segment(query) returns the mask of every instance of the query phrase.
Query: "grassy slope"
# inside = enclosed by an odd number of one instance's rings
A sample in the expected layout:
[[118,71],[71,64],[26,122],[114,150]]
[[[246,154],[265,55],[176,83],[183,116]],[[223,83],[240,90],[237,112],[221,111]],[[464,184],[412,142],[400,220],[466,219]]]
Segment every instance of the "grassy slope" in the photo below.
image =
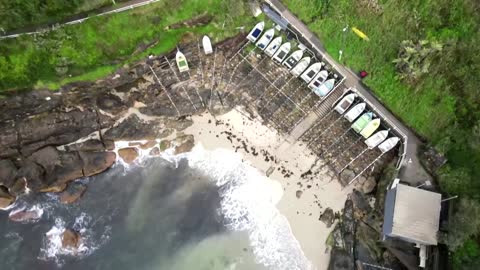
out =
[[[225,13],[223,0],[184,0],[180,2],[163,1],[130,11],[91,19],[82,24],[65,27],[41,37],[26,36],[12,40],[0,41],[0,54],[7,57],[0,56],[0,91],[6,91],[10,89],[29,88],[35,85],[39,87],[47,87],[55,89],[65,83],[81,80],[93,80],[109,74],[122,64],[131,62],[144,57],[149,53],[159,54],[173,49],[186,32],[192,32],[196,34],[209,34],[216,42],[238,32],[236,27],[244,25],[248,27],[253,24],[254,18],[245,14],[249,11],[244,8],[244,12],[239,11],[239,16],[232,18]],[[204,12],[214,15],[214,21],[208,25],[191,29],[184,28],[166,31],[164,27],[188,19]],[[140,43],[148,43],[155,40],[159,40],[158,44],[144,52],[132,55]],[[68,63],[68,73],[63,76],[58,76],[55,69],[64,58]]]
[[[338,60],[338,51],[343,49],[344,53],[342,62],[354,70],[367,70],[371,74],[364,81],[388,107],[421,135],[437,145],[440,150],[447,152],[453,166],[466,167],[476,174],[480,173],[473,165],[479,161],[480,154],[464,146],[470,135],[471,126],[477,121],[480,114],[477,106],[480,94],[474,84],[478,80],[480,69],[477,63],[480,38],[478,17],[473,13],[470,0],[454,1],[435,0],[427,1],[420,0],[404,1],[385,0],[380,2],[383,9],[383,14],[377,14],[359,5],[359,1],[347,0],[331,1],[331,5],[323,17],[319,15],[323,12],[317,8],[318,3],[326,1],[304,0],[284,0],[283,2],[319,36],[330,54]],[[450,45],[449,53],[441,56],[428,74],[423,76],[415,85],[409,85],[397,79],[393,61],[397,56],[401,41],[409,39],[414,40],[424,39],[435,40]],[[349,31],[344,34],[342,30],[346,25],[358,27],[370,37],[369,43],[362,40]]]
[[[290,10],[306,23],[321,39],[329,53],[338,60],[339,50],[344,50],[342,62],[354,70],[367,70],[371,75],[364,81],[390,109],[440,150],[446,153],[450,163],[440,178],[440,184],[445,191],[465,197],[471,197],[480,200],[480,182],[477,178],[480,173],[480,147],[472,145],[472,141],[479,141],[480,133],[471,127],[480,122],[480,56],[480,22],[479,15],[480,5],[478,1],[470,0],[449,1],[445,0],[412,0],[408,1],[386,0],[366,0],[362,1],[348,0],[329,1],[325,0],[283,0]],[[404,39],[417,41],[422,39],[438,41],[447,46],[431,68],[429,73],[424,75],[414,84],[408,84],[397,79],[393,61],[397,56],[400,44]],[[463,268],[458,266],[458,260],[477,260],[480,253],[470,254],[462,253],[467,247],[468,242],[453,256],[458,270]],[[346,25],[358,27],[368,35],[370,42],[364,41],[353,34],[350,30],[344,34],[342,30]],[[366,2],[380,4],[383,9],[383,13],[377,13],[361,4]],[[328,10],[320,8],[324,2],[331,2]]]

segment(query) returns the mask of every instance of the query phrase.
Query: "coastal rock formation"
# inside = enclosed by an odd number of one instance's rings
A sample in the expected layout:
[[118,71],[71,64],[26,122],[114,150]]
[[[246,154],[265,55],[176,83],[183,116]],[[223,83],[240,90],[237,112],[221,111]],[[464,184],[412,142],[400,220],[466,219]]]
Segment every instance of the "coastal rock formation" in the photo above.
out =
[[327,228],[330,228],[333,224],[335,219],[335,215],[332,209],[330,208],[328,208],[320,215],[319,220],[326,224]]
[[13,212],[9,214],[9,219],[12,221],[22,223],[27,223],[34,222],[41,218],[43,211],[39,211],[38,209],[31,209],[25,210],[26,209],[14,212]]
[[376,186],[376,182],[375,178],[371,176],[370,178],[369,176],[363,184],[362,187],[362,192],[366,194],[370,193],[374,190]]
[[17,172],[17,169],[11,160],[0,160],[0,185],[5,185],[3,186],[9,187],[13,185],[14,184],[15,176]]
[[139,155],[137,148],[133,147],[129,147],[127,148],[123,148],[118,150],[119,155],[125,163],[130,164],[134,162]]
[[59,195],[59,199],[61,203],[66,204],[70,204],[78,200],[85,192],[87,188],[85,185],[77,183],[73,183],[69,185],[68,189],[64,191]]
[[77,232],[70,229],[65,229],[65,231],[63,232],[61,237],[62,241],[62,249],[69,250],[74,252],[79,248],[82,243],[82,239],[80,234]]
[[5,187],[1,186],[0,187],[0,210],[9,206],[15,201],[15,197],[8,193],[8,192]]

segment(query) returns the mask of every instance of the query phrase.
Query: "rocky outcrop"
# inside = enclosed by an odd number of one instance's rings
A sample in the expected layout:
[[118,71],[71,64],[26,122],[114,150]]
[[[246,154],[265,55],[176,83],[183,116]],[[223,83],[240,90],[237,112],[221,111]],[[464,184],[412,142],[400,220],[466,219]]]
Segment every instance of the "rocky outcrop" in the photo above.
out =
[[79,250],[78,249],[82,243],[82,239],[80,234],[77,232],[70,229],[65,229],[65,231],[63,232],[61,237],[62,241],[62,249],[73,251]]
[[43,211],[35,208],[34,209],[30,209],[26,210],[24,209],[19,211],[11,212],[9,215],[9,219],[14,222],[25,223],[31,223],[36,221],[40,219],[43,213]]
[[6,208],[12,204],[15,200],[15,197],[8,193],[7,189],[3,186],[0,186],[0,209]]
[[335,215],[332,209],[330,208],[328,208],[320,215],[319,220],[326,224],[327,228],[330,228],[333,224],[335,219]]
[[362,192],[366,194],[373,192],[376,186],[376,181],[374,177],[371,176],[366,179],[366,180],[362,185]]
[[191,151],[194,146],[194,139],[193,135],[181,135],[183,136],[178,136],[173,142],[175,146],[175,154],[179,154]]
[[134,162],[137,158],[139,155],[138,149],[134,147],[129,147],[127,148],[123,148],[118,150],[119,155],[125,163],[130,164]]
[[104,171],[113,165],[116,159],[115,153],[111,152],[64,151],[61,151],[52,146],[48,146],[38,150],[26,159],[21,159],[18,163],[20,167],[16,169],[11,161],[7,160],[0,162],[0,174],[2,177],[2,181],[12,194],[20,194],[25,186],[34,191],[49,192],[59,192],[63,190],[67,183],[78,178],[94,175]]
[[78,183],[73,183],[69,185],[68,189],[64,191],[59,195],[59,199],[61,203],[66,204],[70,204],[77,201],[85,192],[87,188],[85,185]]
[[119,125],[107,130],[103,135],[103,139],[128,141],[143,140],[153,140],[159,138],[163,138],[171,134],[172,131],[166,130],[164,128],[164,124],[161,120],[151,121],[144,121],[140,119],[137,115],[132,115],[120,123]]
[[13,162],[9,160],[0,160],[0,185],[5,185],[3,186],[9,187],[13,185],[15,181],[15,176],[17,172],[17,169]]

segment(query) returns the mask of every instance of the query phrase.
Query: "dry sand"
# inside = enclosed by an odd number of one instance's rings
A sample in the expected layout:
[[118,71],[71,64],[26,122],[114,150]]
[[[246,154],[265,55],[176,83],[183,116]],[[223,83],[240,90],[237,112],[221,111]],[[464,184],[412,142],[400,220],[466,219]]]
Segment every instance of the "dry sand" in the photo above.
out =
[[[328,206],[336,212],[342,209],[350,189],[343,190],[331,171],[326,168],[322,170],[312,179],[302,179],[301,174],[307,172],[315,162],[315,155],[306,148],[302,142],[289,143],[277,132],[270,129],[257,120],[250,120],[238,111],[233,110],[226,114],[215,118],[207,113],[200,116],[193,116],[193,125],[187,129],[184,133],[194,135],[196,143],[201,143],[205,149],[210,150],[221,148],[234,150],[241,154],[248,163],[264,173],[271,172],[270,178],[280,182],[284,190],[284,195],[277,206],[280,211],[289,221],[293,234],[299,242],[307,258],[320,270],[327,269],[330,256],[326,244],[327,238],[334,226],[327,228],[325,224],[319,220],[319,216]],[[301,191],[301,196],[297,197],[298,192]]]

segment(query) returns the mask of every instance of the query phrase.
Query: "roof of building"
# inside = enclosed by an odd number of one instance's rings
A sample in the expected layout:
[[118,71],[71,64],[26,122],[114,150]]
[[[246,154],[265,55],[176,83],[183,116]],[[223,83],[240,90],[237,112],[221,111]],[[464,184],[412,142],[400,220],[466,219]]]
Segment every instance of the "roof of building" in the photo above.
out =
[[441,194],[401,184],[397,184],[395,188],[390,189],[387,193],[387,198],[385,204],[385,217],[383,230],[385,235],[395,237],[399,237],[410,242],[428,245],[437,245],[437,234],[439,227],[439,222],[441,206]]

